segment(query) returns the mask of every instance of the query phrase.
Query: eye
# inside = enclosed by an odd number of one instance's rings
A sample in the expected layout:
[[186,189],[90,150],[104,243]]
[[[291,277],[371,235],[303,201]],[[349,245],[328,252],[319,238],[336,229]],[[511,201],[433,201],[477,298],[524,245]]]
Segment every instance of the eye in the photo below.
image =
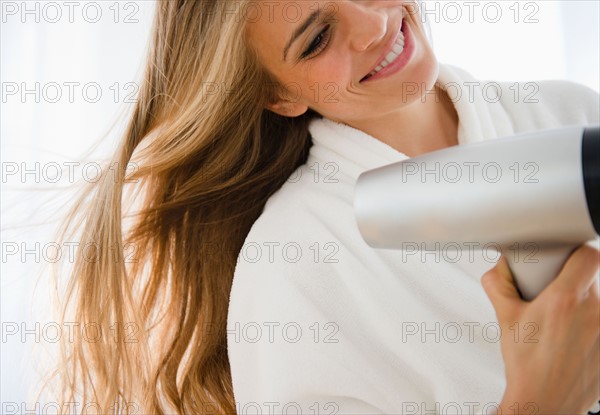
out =
[[313,57],[317,55],[326,47],[330,37],[330,25],[328,24],[313,40],[308,48],[301,54],[300,59],[308,59]]

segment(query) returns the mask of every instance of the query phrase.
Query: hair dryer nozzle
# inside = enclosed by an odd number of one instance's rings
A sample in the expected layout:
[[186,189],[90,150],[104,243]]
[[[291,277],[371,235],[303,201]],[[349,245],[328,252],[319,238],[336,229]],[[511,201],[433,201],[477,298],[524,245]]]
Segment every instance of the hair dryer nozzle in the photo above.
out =
[[600,198],[599,136],[598,127],[589,128],[570,126],[451,147],[365,172],[359,176],[355,187],[354,206],[360,232],[369,245],[376,248],[401,249],[404,242],[432,243],[471,242],[493,242],[500,245],[518,242],[534,242],[547,245],[573,245],[595,238],[600,222]]
[[[435,250],[434,245],[449,247],[480,247],[492,244],[503,249],[514,246],[519,255],[506,255],[522,297],[529,300],[537,296],[559,272],[571,252],[579,245],[595,238],[600,228],[600,132],[597,126],[588,128],[573,126],[446,148],[360,174],[355,187],[354,205],[359,230],[370,247],[407,250],[417,246],[422,250]],[[523,255],[529,245],[534,249],[533,257]]]

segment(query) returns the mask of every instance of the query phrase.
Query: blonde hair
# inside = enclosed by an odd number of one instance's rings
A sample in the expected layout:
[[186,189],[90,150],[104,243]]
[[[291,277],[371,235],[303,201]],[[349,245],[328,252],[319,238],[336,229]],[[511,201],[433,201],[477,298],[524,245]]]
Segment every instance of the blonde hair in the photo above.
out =
[[[57,372],[63,402],[95,403],[102,409],[110,408],[113,413],[236,413],[227,351],[226,327],[229,296],[238,254],[250,229],[268,199],[306,159],[311,142],[307,123],[319,115],[311,110],[297,118],[284,118],[265,109],[265,105],[284,89],[259,63],[256,53],[246,43],[244,20],[228,0],[158,0],[149,55],[139,96],[126,131],[110,164],[118,167],[104,170],[103,178],[90,186],[74,205],[61,230],[61,241],[72,235],[80,235],[80,248],[91,242],[97,247],[96,261],[77,254],[61,306],[63,318],[83,324],[93,322],[104,329],[116,325],[118,338],[103,336],[99,342],[86,342],[82,337],[62,344],[62,363]],[[132,162],[136,168],[132,174],[125,174]],[[127,209],[137,205],[138,209],[129,215]]]

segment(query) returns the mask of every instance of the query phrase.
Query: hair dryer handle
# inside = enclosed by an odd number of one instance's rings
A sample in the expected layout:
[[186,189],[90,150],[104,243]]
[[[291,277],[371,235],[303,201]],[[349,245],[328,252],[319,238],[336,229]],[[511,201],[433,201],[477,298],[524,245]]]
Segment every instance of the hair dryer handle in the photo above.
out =
[[[526,258],[524,250],[512,252],[506,256],[515,281],[523,299],[530,301],[532,300],[557,277],[566,261],[577,246],[560,246],[556,247],[541,247],[537,252],[534,260],[522,260]],[[598,403],[593,405],[587,412],[594,414],[600,413],[600,399]]]
[[531,250],[524,246],[524,249],[512,251],[505,256],[507,260],[518,288],[523,299],[530,301],[540,294],[542,290],[548,286],[553,279],[557,277],[563,266],[570,255],[578,246],[564,246],[540,247],[536,245],[536,251],[531,256]]

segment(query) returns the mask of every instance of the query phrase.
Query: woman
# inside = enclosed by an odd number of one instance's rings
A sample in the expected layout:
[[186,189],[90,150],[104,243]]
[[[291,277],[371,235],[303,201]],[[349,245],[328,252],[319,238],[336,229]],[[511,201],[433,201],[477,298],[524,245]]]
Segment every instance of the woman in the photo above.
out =
[[[598,123],[597,95],[583,86],[559,81],[540,83],[539,104],[512,103],[506,95],[495,103],[451,98],[450,82],[462,88],[473,79],[464,71],[437,63],[413,1],[337,2],[159,1],[145,80],[125,137],[104,179],[77,204],[68,224],[75,231],[82,230],[80,247],[93,242],[98,249],[94,262],[81,257],[74,265],[65,307],[79,320],[113,328],[114,336],[93,343],[80,338],[66,345],[62,401],[94,402],[101,408],[132,413],[316,413],[456,413],[484,413],[495,409],[506,413],[584,413],[598,398],[598,316],[597,251],[585,245],[575,251],[556,280],[532,303],[521,301],[504,260],[492,269],[482,260],[459,263],[412,258],[369,248],[357,233],[351,207],[352,185],[360,171],[452,145],[560,125]],[[439,322],[478,328],[471,341],[452,344],[444,333],[437,342]],[[500,342],[483,339],[482,323],[495,322],[496,316],[504,334]],[[514,341],[512,334],[529,335],[524,323],[536,323],[536,343]],[[414,329],[435,330],[429,340],[414,336]],[[128,164],[137,168],[127,175]]]

